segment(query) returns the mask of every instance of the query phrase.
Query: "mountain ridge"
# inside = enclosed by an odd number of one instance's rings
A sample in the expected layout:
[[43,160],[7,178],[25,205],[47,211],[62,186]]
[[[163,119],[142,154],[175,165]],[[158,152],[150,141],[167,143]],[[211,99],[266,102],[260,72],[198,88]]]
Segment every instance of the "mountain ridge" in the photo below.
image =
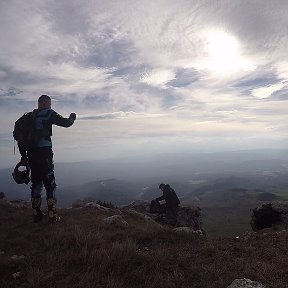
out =
[[[80,288],[95,287],[120,288],[124,287],[159,288],[165,287],[226,288],[237,278],[247,278],[261,283],[271,288],[284,288],[288,282],[287,253],[287,230],[266,229],[260,232],[248,232],[235,237],[206,237],[184,232],[175,232],[171,227],[155,225],[139,215],[120,209],[96,209],[92,207],[73,209],[60,209],[59,214],[62,218],[62,222],[51,225],[44,223],[32,223],[31,210],[24,207],[16,207],[0,202],[0,241],[1,245],[0,262],[0,275],[3,287],[7,288],[14,287],[26,288],[30,287],[57,288],[76,287]],[[111,225],[104,221],[107,217],[120,214],[128,225]]]

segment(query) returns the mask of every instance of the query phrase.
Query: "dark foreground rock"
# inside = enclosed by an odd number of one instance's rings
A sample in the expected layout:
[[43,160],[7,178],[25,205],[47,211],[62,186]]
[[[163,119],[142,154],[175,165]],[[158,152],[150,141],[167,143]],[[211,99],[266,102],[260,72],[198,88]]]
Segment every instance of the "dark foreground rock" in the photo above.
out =
[[265,228],[269,228],[273,226],[274,225],[280,225],[287,226],[288,224],[288,202],[280,201],[276,201],[278,202],[267,203],[257,207],[252,210],[252,217],[250,223],[251,226],[254,231],[257,231]]
[[177,210],[176,221],[171,221],[171,219],[163,217],[158,217],[160,216],[156,213],[150,213],[150,202],[146,201],[138,200],[130,204],[122,208],[129,209],[133,209],[136,211],[147,215],[154,219],[154,220],[163,224],[170,224],[177,227],[188,227],[196,231],[200,230],[204,230],[202,228],[202,219],[201,210],[200,208],[196,206],[192,207],[182,207],[180,206]]

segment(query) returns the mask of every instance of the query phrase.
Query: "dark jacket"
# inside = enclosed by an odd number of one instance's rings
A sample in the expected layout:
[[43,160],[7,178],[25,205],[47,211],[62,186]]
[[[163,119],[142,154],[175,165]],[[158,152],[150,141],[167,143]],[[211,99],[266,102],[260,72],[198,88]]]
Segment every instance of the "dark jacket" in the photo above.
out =
[[180,204],[180,201],[176,194],[176,192],[167,184],[166,184],[163,191],[163,195],[160,197],[156,198],[156,202],[157,201],[165,200],[167,207],[171,208],[176,207]]
[[[52,150],[52,142],[51,138],[52,134],[52,125],[55,125],[63,127],[69,127],[74,123],[74,119],[69,118],[65,118],[63,117],[52,109],[36,109],[32,112],[35,114],[35,123],[34,121],[35,128],[41,130],[41,135],[43,135],[40,139],[38,143],[38,148],[51,148]],[[22,157],[26,157],[26,153],[25,148],[19,146],[19,150]]]

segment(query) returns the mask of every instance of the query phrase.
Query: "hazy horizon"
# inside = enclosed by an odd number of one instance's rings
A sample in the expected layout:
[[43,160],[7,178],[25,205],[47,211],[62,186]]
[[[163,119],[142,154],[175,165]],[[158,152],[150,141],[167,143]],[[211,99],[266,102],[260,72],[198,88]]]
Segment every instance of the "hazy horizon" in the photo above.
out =
[[[109,163],[113,165],[113,163],[136,163],[140,166],[143,164],[150,162],[161,162],[165,158],[165,163],[169,161],[173,164],[175,160],[181,163],[181,159],[186,161],[190,158],[191,159],[195,158],[199,161],[207,162],[207,160],[211,155],[213,159],[218,159],[222,158],[224,162],[232,163],[243,160],[243,161],[252,160],[288,160],[288,149],[244,149],[225,151],[221,150],[217,151],[202,152],[196,151],[175,151],[172,153],[166,153],[144,154],[140,155],[134,154],[121,156],[117,157],[93,159],[71,160],[63,159],[60,154],[54,153],[54,161],[56,164],[78,164],[85,163],[83,164],[92,163]],[[0,170],[13,168],[18,162],[20,158],[19,152],[17,150],[16,153],[12,158],[11,155],[7,155],[7,162],[3,161],[0,162]]]
[[[288,155],[287,150],[259,150],[239,151],[220,153],[190,154],[181,153],[171,154],[162,154],[155,157],[138,158],[130,159],[124,158],[116,160],[95,160],[67,163],[55,162],[55,169],[57,188],[57,197],[61,205],[69,205],[78,199],[91,197],[97,200],[110,201],[119,205],[126,204],[143,196],[147,200],[153,199],[160,193],[158,187],[160,183],[168,183],[174,187],[181,197],[186,199],[183,203],[190,203],[196,197],[197,193],[214,192],[221,198],[222,193],[230,193],[232,189],[248,189],[251,193],[274,192],[284,197],[287,193]],[[8,199],[23,199],[29,201],[30,195],[30,185],[16,185],[11,175],[12,167],[5,169],[0,169],[0,192],[4,192]]]

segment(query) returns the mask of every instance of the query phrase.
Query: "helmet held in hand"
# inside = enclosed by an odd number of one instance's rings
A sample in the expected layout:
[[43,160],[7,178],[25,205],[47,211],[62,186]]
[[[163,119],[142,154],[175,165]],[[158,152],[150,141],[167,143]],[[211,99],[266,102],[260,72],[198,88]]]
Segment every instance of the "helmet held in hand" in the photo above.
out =
[[[26,186],[31,180],[29,174],[30,176],[30,169],[28,165],[25,165],[25,166],[20,162],[19,162],[14,169],[13,173],[12,174],[14,181],[18,184],[24,184],[25,182]],[[22,166],[26,168],[25,169],[24,171],[18,169]]]

